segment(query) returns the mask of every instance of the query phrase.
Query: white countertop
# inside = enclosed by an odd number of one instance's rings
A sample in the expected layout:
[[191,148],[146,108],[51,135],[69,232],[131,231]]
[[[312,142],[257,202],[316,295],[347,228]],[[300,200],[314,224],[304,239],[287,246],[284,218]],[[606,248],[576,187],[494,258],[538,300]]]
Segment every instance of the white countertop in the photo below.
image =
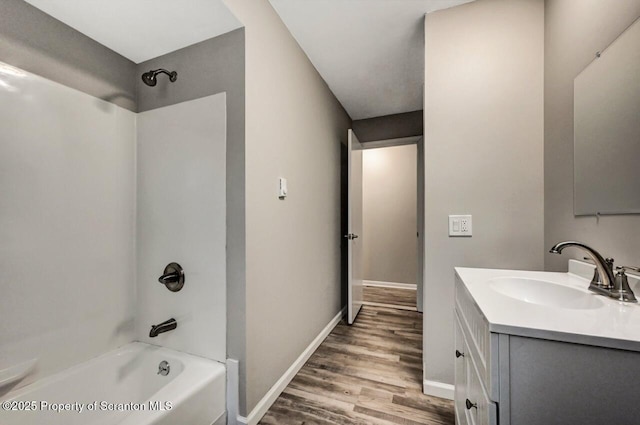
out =
[[[493,332],[622,349],[640,351],[640,304],[624,303],[594,293],[588,290],[594,266],[571,259],[568,273],[468,268],[456,267],[455,271],[489,323],[489,330]],[[505,277],[524,278],[542,280],[577,289],[602,301],[601,306],[593,309],[572,309],[535,304],[510,297],[494,290],[490,286],[490,280]],[[636,295],[640,300],[640,279],[629,275],[629,282]]]

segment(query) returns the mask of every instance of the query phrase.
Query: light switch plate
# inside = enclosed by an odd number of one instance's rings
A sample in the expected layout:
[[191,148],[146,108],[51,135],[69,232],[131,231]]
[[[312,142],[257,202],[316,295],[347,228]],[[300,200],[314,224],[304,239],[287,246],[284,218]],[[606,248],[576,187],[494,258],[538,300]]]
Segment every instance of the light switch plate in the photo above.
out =
[[472,215],[449,215],[449,236],[454,237],[468,237],[472,236]]

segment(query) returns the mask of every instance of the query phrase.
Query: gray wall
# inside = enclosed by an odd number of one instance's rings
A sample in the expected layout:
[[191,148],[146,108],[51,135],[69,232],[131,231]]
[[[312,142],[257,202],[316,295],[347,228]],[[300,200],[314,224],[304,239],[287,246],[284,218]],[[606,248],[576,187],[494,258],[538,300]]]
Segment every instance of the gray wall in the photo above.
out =
[[[226,196],[227,212],[227,350],[228,357],[239,360],[240,372],[240,392],[245,393],[246,371],[246,354],[245,231],[245,30],[242,28],[142,63],[137,66],[136,76],[140,112],[226,91],[227,103]],[[178,71],[178,80],[171,84],[164,78],[160,78],[157,87],[147,87],[138,76],[143,72],[160,67]]]
[[131,61],[21,0],[3,0],[0,4],[0,61],[4,62],[62,84],[134,111],[136,110],[135,87],[135,64]]
[[[426,225],[426,268],[424,298],[424,359],[426,380],[453,384],[453,291],[455,266],[527,269],[537,270],[543,268],[543,74],[544,0],[479,0],[472,3],[427,15],[425,25],[426,47],[425,87]],[[473,238],[448,238],[448,214],[473,214]]]
[[363,150],[363,232],[366,237],[364,241],[364,276],[366,280],[416,284],[417,268],[417,240],[416,236],[417,224],[417,159],[416,144],[411,145]]
[[415,111],[400,114],[396,114],[353,121],[353,129],[361,143],[375,141],[409,137],[422,135],[424,126],[423,119],[424,111]]
[[[246,261],[247,378],[246,399],[241,393],[241,414],[247,414],[319,333],[341,309],[340,250],[340,147],[351,124],[350,119],[271,6],[267,0],[228,0],[227,5],[245,26],[246,42]],[[277,178],[288,177],[289,197],[284,201],[277,198]]]
[[[545,214],[545,251],[557,241],[575,239],[590,244],[607,256],[615,258],[618,264],[640,265],[640,215],[588,217],[575,217],[573,209],[573,95],[574,79],[593,59],[596,52],[602,50],[620,35],[623,30],[640,16],[640,0],[609,1],[595,0],[547,0],[545,11],[545,142],[544,146]],[[568,258],[583,258],[580,251],[565,251],[566,255],[545,254],[545,267],[549,270],[566,271]]]
[[[138,112],[141,112],[226,91],[231,93],[230,103],[234,103],[239,110],[244,104],[244,29],[241,28],[141,63],[136,66],[136,89],[138,93]],[[141,73],[158,68],[178,71],[178,79],[172,84],[165,75],[158,78],[158,86],[150,87],[143,83],[140,77]]]

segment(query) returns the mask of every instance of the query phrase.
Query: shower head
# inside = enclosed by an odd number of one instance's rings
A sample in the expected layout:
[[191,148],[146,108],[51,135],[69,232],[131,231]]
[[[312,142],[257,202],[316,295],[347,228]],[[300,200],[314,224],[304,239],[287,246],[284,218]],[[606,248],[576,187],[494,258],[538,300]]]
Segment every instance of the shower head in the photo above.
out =
[[168,74],[170,82],[175,82],[177,79],[177,72],[175,71],[170,72],[164,69],[156,69],[158,70],[153,70],[146,72],[142,74],[142,81],[147,85],[152,87],[157,84],[157,75],[161,73]]

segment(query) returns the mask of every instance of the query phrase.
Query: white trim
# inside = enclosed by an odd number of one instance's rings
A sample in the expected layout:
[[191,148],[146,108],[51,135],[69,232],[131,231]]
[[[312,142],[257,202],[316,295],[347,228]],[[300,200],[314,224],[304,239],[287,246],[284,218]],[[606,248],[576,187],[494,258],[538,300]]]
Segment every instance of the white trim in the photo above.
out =
[[392,282],[378,281],[364,280],[363,283],[364,286],[378,287],[395,288],[417,290],[417,284],[405,283]]
[[229,418],[228,425],[234,425],[238,424],[232,420],[238,417],[239,399],[239,360],[228,358],[226,362],[227,374],[227,388],[226,393],[227,401],[226,399],[227,409],[227,417]]
[[257,404],[247,417],[237,416],[237,423],[249,425],[257,425],[258,423],[266,413],[282,392],[324,340],[341,320],[345,313],[345,309],[342,309],[327,325],[309,345]]
[[423,379],[423,394],[438,397],[450,400],[454,400],[454,385]]

